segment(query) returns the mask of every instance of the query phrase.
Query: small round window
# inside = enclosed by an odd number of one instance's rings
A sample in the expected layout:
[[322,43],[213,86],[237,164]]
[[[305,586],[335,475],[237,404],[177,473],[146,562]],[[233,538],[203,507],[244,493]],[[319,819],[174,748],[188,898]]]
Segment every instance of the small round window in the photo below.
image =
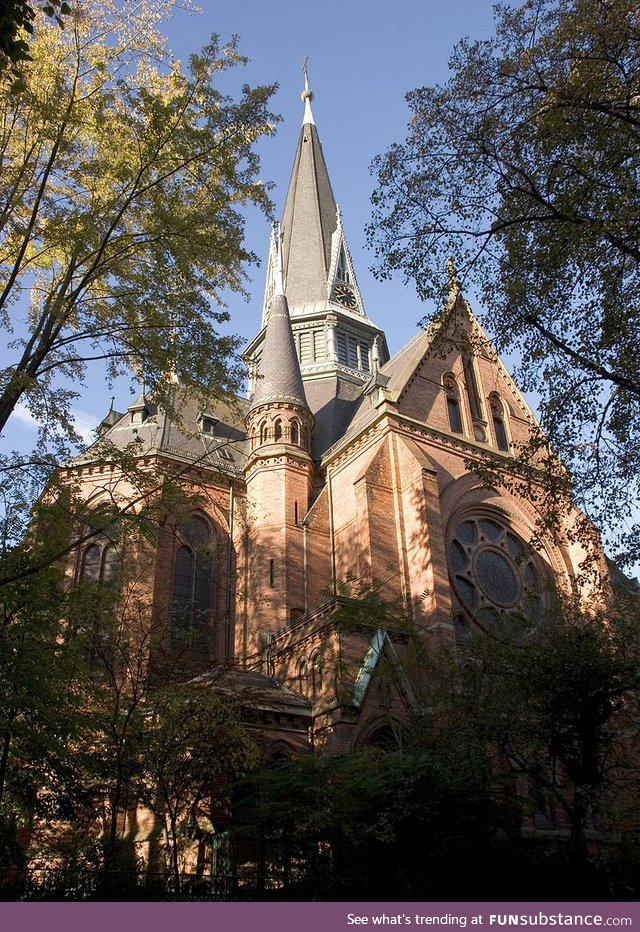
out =
[[455,592],[468,613],[485,629],[521,638],[531,634],[541,620],[544,609],[541,579],[537,560],[520,538],[498,520],[479,516],[470,518],[458,524],[450,540],[449,549],[449,568]]

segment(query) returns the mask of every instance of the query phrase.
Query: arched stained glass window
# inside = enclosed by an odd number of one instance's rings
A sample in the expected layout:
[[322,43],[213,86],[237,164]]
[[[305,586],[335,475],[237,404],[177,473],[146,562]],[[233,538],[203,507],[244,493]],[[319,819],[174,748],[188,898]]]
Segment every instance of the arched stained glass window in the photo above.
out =
[[119,584],[122,567],[122,556],[112,538],[106,534],[97,534],[95,540],[87,546],[82,555],[80,570],[80,578],[81,582],[99,583],[115,588]]
[[172,609],[172,635],[174,642],[184,640],[205,633],[211,614],[214,563],[211,545],[211,532],[207,523],[201,518],[194,516],[186,520],[179,529],[180,544],[176,550],[174,567]]
[[100,580],[101,560],[101,548],[96,544],[91,544],[85,551],[83,559],[81,578],[86,581],[93,582],[97,582]]

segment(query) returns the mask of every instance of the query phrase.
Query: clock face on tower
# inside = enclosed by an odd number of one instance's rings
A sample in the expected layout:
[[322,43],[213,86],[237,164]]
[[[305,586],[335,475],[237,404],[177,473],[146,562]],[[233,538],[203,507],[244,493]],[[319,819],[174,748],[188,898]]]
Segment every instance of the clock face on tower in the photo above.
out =
[[334,289],[334,296],[336,301],[343,306],[350,309],[354,309],[357,305],[357,299],[354,290],[348,285],[344,283],[338,283]]

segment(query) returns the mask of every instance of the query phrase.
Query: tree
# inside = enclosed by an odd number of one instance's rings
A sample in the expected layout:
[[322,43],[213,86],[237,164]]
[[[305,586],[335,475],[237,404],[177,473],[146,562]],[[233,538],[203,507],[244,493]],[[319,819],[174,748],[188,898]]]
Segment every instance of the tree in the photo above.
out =
[[[401,729],[402,741],[393,747],[369,747],[338,755],[289,761],[261,775],[256,793],[260,846],[265,864],[279,870],[288,895],[333,898],[494,898],[551,899],[628,893],[635,883],[624,876],[623,845],[617,852],[611,844],[614,835],[637,820],[637,752],[640,648],[637,597],[624,589],[610,593],[609,606],[586,606],[558,597],[554,609],[533,633],[524,634],[514,618],[486,633],[468,634],[455,646],[439,629],[416,633],[402,663],[418,698]],[[359,605],[355,599],[340,612],[342,623],[365,618],[372,604],[379,624],[398,621],[397,611],[366,595]],[[600,860],[598,848],[589,847],[590,837],[610,845],[609,856]]]
[[33,24],[38,12],[55,19],[60,27],[64,26],[62,16],[71,13],[69,5],[61,0],[46,0],[37,4],[29,3],[24,0],[7,0],[0,12],[0,69],[9,68],[17,83],[20,77],[19,63],[30,59],[29,48],[27,36],[33,34],[34,28]]
[[23,575],[15,584],[3,588],[0,598],[0,864],[15,863],[19,853],[18,846],[11,843],[17,828],[23,828],[39,816],[46,819],[69,818],[82,792],[79,762],[75,759],[72,748],[81,730],[81,709],[86,695],[80,687],[84,665],[82,646],[78,639],[64,638],[63,621],[69,606],[68,593],[63,586],[63,565],[50,557],[70,535],[68,514],[57,505],[41,503],[33,517],[38,530],[23,548],[13,550],[8,558],[11,568],[22,569],[33,560],[47,565],[40,573]]
[[268,186],[259,181],[255,142],[272,131],[277,118],[267,110],[273,87],[246,88],[236,103],[215,87],[224,72],[245,62],[233,41],[223,47],[215,36],[201,54],[192,57],[188,74],[170,56],[156,23],[173,8],[173,0],[124,4],[101,0],[90,5],[78,4],[66,18],[64,31],[41,19],[30,47],[30,60],[22,65],[23,84],[16,90],[9,79],[0,80],[0,214],[2,287],[0,291],[0,327],[14,359],[0,372],[0,431],[4,428],[18,404],[25,405],[39,424],[39,440],[32,453],[0,456],[0,496],[3,508],[3,544],[19,542],[25,532],[32,503],[79,439],[73,427],[72,406],[82,390],[86,364],[106,365],[107,380],[130,367],[153,389],[155,402],[171,411],[175,378],[197,391],[227,396],[238,387],[244,369],[237,356],[238,338],[220,333],[229,316],[222,301],[227,290],[243,292],[245,265],[255,258],[243,247],[244,204],[269,211]]
[[[430,652],[428,644],[420,655],[425,715],[414,720],[414,742],[443,749],[454,745],[483,758],[496,787],[502,786],[512,801],[520,804],[525,822],[534,816],[548,828],[564,831],[568,837],[561,860],[578,896],[587,893],[584,884],[603,866],[591,857],[586,840],[596,825],[602,832],[633,823],[637,798],[637,746],[640,681],[638,674],[638,608],[636,596],[623,590],[615,592],[607,608],[593,606],[588,610],[571,600],[558,597],[556,611],[533,637],[514,639],[508,630],[468,638],[456,657]],[[550,886],[554,880],[550,874],[545,881]]]
[[252,768],[257,762],[257,749],[246,729],[241,723],[236,705],[229,698],[217,695],[203,686],[185,685],[157,690],[145,711],[147,722],[144,752],[144,771],[146,779],[146,800],[157,816],[165,822],[172,871],[177,885],[182,868],[181,855],[185,836],[203,819],[214,828],[217,815],[229,806],[232,779]]
[[[214,83],[221,73],[244,62],[234,41],[222,47],[217,38],[191,59],[188,75],[171,59],[155,22],[172,8],[172,0],[123,8],[108,0],[75,7],[62,30],[42,22],[30,46],[31,61],[24,65],[24,87],[15,94],[6,80],[0,88],[1,130],[0,230],[4,239],[0,257],[4,285],[0,294],[0,318],[5,334],[14,333],[14,359],[0,375],[0,430],[21,401],[27,405],[48,439],[75,437],[68,413],[88,361],[105,360],[110,377],[129,364],[154,387],[158,401],[170,404],[170,384],[174,378],[220,395],[236,388],[243,372],[236,353],[237,339],[218,332],[229,317],[222,302],[225,290],[243,291],[244,265],[255,258],[244,249],[242,205],[253,204],[268,212],[267,186],[257,180],[256,140],[272,131],[277,119],[267,109],[274,87],[245,88],[238,103],[218,91]],[[30,296],[27,328],[22,330],[11,310]]]
[[[635,0],[526,0],[520,7],[496,6],[496,35],[487,41],[462,41],[453,52],[447,84],[416,89],[406,96],[412,113],[406,142],[393,146],[374,163],[378,184],[369,236],[379,255],[378,274],[384,277],[398,270],[415,282],[422,298],[442,300],[445,260],[452,257],[463,286],[474,286],[490,314],[489,323],[501,350],[518,350],[523,360],[518,375],[523,388],[540,392],[543,429],[571,471],[579,501],[604,528],[630,520],[638,495],[640,420],[640,223],[640,24]],[[630,562],[640,555],[640,528],[636,522],[622,538]]]

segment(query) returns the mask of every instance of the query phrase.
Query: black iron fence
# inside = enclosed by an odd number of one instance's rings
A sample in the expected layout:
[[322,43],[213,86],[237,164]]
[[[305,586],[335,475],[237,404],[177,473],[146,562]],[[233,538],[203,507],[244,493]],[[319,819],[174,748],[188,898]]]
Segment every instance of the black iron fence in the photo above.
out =
[[0,868],[0,901],[165,901],[249,901],[270,896],[278,899],[283,890],[282,880],[276,878],[252,876],[200,876],[193,874],[170,875],[145,871],[106,871],[75,868]]

